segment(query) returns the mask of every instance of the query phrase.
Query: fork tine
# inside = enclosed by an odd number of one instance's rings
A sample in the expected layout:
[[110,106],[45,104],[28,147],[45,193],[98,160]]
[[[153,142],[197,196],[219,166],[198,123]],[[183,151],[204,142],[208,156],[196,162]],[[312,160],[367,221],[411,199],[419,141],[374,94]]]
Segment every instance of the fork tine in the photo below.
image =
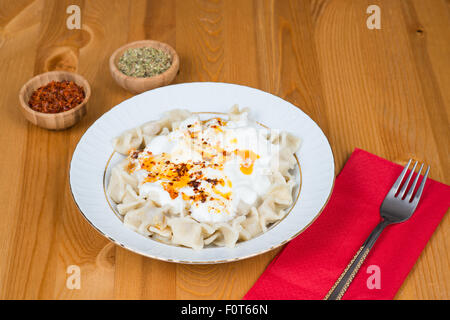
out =
[[410,173],[402,187],[398,195],[400,199],[402,199],[406,192],[410,181],[414,173],[414,171],[418,163],[417,161],[416,161]]
[[417,202],[419,201],[423,191],[427,178],[430,168],[430,166],[428,166],[426,171],[424,175],[420,185],[416,194],[414,197],[413,201]]
[[424,166],[424,163],[422,163],[410,189],[409,190],[405,198],[408,201],[412,201],[412,196],[414,192],[416,185],[420,176],[420,174]]
[[408,168],[412,161],[412,159],[411,158],[405,166],[399,177],[397,179],[393,185],[390,191],[391,191],[395,194],[396,194],[399,187],[406,173]]

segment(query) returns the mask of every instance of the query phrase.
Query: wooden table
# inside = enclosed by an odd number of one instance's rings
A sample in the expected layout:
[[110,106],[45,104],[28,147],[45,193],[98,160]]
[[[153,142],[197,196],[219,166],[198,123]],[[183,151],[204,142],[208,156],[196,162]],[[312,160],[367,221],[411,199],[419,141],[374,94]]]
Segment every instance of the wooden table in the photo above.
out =
[[[320,125],[329,139],[335,156],[338,173],[354,148],[359,147],[393,161],[402,162],[411,157],[431,164],[431,178],[449,184],[450,49],[450,8],[447,0],[329,0],[292,1],[238,0],[158,1],[124,0],[85,1],[1,0],[0,5],[0,139],[3,155],[0,159],[0,200],[2,215],[0,225],[0,297],[18,299],[129,298],[160,299],[240,299],[257,279],[278,250],[239,262],[216,265],[179,265],[145,258],[114,245],[94,230],[79,213],[69,191],[68,167],[75,145],[88,127],[107,110],[133,95],[116,86],[109,72],[107,59],[115,49],[128,42],[143,39],[161,40],[175,47],[181,58],[181,67],[175,83],[198,81],[220,81],[247,85],[273,93],[300,107]],[[67,131],[53,132],[29,124],[19,112],[18,91],[31,76],[50,70],[77,71],[87,78],[93,88],[88,115],[77,125]],[[450,217],[446,215],[397,295],[398,299],[450,299],[449,236]],[[81,30],[66,29],[67,7],[76,3],[81,9]],[[66,286],[68,265],[78,265],[81,271],[81,289],[69,290]],[[381,10],[381,29],[368,29],[366,8],[375,3]]]

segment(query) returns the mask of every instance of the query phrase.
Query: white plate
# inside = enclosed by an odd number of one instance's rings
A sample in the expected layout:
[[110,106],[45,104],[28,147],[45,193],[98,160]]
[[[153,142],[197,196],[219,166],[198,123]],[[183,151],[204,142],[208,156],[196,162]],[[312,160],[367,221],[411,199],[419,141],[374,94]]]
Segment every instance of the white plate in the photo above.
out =
[[[238,260],[254,256],[275,248],[289,241],[306,229],[321,212],[328,200],[334,184],[334,158],[327,139],[317,124],[298,108],[276,96],[253,88],[238,85],[222,83],[201,82],[172,85],[148,91],[124,101],[100,117],[85,133],[80,140],[74,152],[70,167],[70,185],[73,197],[80,211],[92,226],[112,241],[125,248],[148,257],[172,262],[187,263],[218,263]],[[264,233],[248,241],[238,243],[235,248],[209,247],[199,250],[164,244],[145,237],[125,227],[114,211],[114,205],[107,197],[104,184],[108,183],[110,169],[121,157],[113,151],[111,140],[125,131],[148,121],[159,119],[164,112],[176,108],[183,108],[195,112],[225,113],[235,104],[252,109],[250,117],[271,128],[286,130],[302,139],[302,144],[297,156],[301,170],[301,186],[297,200],[288,215]]]

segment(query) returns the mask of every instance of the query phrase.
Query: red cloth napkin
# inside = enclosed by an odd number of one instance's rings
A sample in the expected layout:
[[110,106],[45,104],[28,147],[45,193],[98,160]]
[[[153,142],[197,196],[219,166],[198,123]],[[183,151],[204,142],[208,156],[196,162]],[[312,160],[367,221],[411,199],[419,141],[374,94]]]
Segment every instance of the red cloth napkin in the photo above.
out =
[[[299,236],[291,241],[271,263],[243,299],[323,299],[370,233],[380,220],[379,208],[386,194],[402,170],[400,166],[362,150],[356,149],[335,181],[335,188],[327,206],[313,224]],[[437,226],[450,206],[450,186],[428,179],[419,204],[413,216],[406,222],[389,226],[383,232],[342,299],[392,299],[416,261]],[[368,281],[371,287],[378,284],[380,288],[368,288]]]

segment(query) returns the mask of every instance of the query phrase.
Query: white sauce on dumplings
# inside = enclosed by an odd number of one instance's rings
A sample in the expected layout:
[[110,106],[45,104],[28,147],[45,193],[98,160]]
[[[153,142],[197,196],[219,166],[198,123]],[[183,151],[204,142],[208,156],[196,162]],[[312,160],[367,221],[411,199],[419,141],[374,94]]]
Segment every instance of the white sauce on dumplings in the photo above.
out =
[[167,134],[153,137],[142,152],[130,152],[129,161],[130,172],[139,180],[139,194],[146,196],[159,206],[169,206],[176,212],[190,216],[200,222],[222,222],[231,220],[236,216],[237,208],[256,206],[259,201],[270,189],[270,175],[275,171],[278,158],[279,144],[272,144],[267,138],[269,132],[248,119],[245,113],[237,121],[228,121],[218,118],[202,121],[196,116],[192,116],[183,121],[173,130]]

